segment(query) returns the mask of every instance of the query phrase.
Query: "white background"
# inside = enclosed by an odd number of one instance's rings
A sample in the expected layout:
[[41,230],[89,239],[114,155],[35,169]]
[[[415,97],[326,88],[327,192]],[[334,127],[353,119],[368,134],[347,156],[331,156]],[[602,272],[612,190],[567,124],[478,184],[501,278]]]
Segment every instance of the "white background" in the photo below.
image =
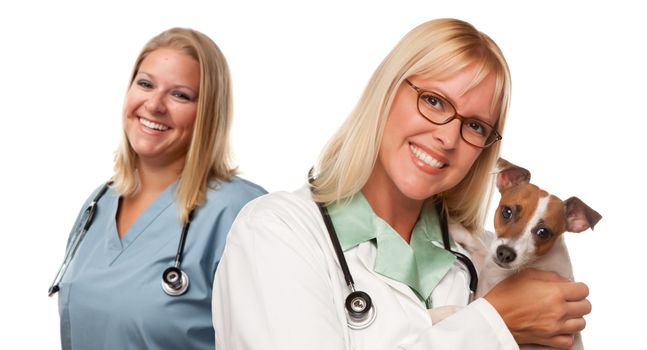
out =
[[3,269],[0,303],[0,348],[49,349],[59,348],[57,301],[45,295],[62,259],[68,232],[81,205],[92,190],[111,175],[113,152],[118,144],[122,103],[132,65],[142,45],[158,32],[174,26],[194,27],[212,37],[228,58],[234,82],[235,116],[232,145],[243,176],[273,191],[299,187],[325,142],[350,112],[378,63],[407,31],[426,20],[442,17],[464,18],[495,39],[507,57],[513,77],[512,107],[503,143],[503,157],[532,171],[534,182],[562,198],[576,195],[605,216],[594,231],[568,235],[577,278],[589,284],[594,308],[583,336],[588,349],[633,348],[639,343],[645,310],[644,295],[645,218],[644,153],[647,141],[645,103],[647,68],[645,11],[626,1],[394,1],[154,1],[117,2],[13,1],[0,4],[0,160],[0,226]]

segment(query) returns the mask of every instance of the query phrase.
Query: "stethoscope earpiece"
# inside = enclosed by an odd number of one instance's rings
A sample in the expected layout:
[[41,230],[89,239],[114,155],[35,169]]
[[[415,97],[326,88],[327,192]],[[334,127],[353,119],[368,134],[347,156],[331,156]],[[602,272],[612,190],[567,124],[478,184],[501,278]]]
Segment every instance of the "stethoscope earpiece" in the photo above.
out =
[[376,310],[369,295],[367,293],[360,291],[354,291],[347,296],[345,303],[345,307],[347,315],[347,321],[349,328],[357,330],[366,328],[372,324],[376,317]]
[[162,279],[162,288],[166,294],[172,296],[176,296],[184,294],[188,288],[189,284],[189,279],[187,274],[183,271],[176,267],[169,267],[163,272]]

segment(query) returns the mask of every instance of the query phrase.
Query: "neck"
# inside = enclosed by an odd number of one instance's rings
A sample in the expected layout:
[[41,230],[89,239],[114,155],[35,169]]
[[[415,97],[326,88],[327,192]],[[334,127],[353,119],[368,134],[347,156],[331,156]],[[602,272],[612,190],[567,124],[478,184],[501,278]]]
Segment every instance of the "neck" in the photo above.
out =
[[141,188],[140,186],[140,191],[145,192],[151,192],[160,193],[172,183],[177,180],[184,166],[184,158],[175,161],[169,164],[163,164],[165,165],[145,161],[140,159],[138,163],[138,172]]
[[412,231],[420,215],[424,201],[420,200],[415,200],[407,197],[402,193],[398,189],[388,176],[382,172],[374,171],[363,188],[362,192],[373,210],[380,218],[386,222],[408,243],[410,242]]

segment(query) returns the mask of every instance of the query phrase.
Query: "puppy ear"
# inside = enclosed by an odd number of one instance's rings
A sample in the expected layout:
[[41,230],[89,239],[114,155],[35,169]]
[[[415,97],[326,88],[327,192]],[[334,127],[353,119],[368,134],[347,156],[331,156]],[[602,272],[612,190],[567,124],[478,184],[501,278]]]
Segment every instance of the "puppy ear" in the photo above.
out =
[[567,230],[571,232],[579,233],[589,228],[593,229],[596,224],[602,217],[600,214],[588,206],[577,197],[571,197],[564,202],[566,210]]
[[515,165],[500,157],[497,162],[497,168],[496,185],[500,192],[521,183],[529,183],[531,176],[530,172],[526,169]]

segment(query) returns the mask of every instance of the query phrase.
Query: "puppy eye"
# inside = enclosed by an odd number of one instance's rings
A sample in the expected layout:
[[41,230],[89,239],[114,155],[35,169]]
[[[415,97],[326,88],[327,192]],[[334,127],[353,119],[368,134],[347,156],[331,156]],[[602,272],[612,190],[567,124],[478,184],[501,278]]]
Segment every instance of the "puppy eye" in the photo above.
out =
[[507,220],[511,219],[513,215],[513,211],[509,206],[505,205],[501,207],[501,214],[503,218]]
[[540,240],[545,240],[549,239],[552,235],[552,233],[549,229],[545,228],[540,228],[538,229],[537,229],[536,233],[535,233]]

